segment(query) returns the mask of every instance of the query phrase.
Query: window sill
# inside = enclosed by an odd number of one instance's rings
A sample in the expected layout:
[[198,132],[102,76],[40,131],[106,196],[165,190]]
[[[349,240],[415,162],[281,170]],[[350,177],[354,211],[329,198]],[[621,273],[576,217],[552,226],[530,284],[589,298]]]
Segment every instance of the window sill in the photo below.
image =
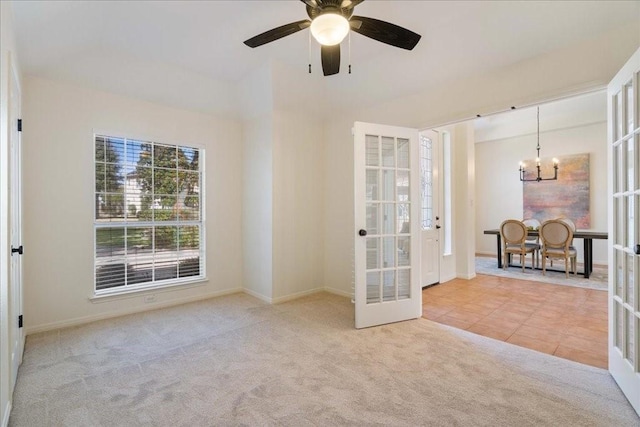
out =
[[157,284],[131,289],[113,291],[105,293],[94,294],[88,298],[91,303],[100,303],[143,296],[146,294],[171,292],[201,286],[208,282],[208,277],[206,277],[163,284]]

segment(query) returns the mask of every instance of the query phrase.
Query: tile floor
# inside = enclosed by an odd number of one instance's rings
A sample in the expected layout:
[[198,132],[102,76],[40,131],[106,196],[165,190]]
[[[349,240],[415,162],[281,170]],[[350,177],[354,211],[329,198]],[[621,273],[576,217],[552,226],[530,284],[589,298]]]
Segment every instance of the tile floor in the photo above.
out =
[[423,289],[423,317],[437,322],[567,359],[606,369],[608,362],[607,335],[607,292],[603,291],[484,275],[478,275],[473,280],[458,279]]

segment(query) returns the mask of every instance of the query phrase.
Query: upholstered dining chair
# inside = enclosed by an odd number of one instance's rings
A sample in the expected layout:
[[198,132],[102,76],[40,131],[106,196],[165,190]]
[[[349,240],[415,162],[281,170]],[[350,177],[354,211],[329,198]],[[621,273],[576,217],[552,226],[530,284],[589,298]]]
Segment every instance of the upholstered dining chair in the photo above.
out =
[[510,255],[516,254],[520,255],[520,260],[523,272],[525,271],[525,258],[528,253],[532,253],[532,269],[534,268],[535,256],[535,252],[540,249],[540,245],[533,243],[527,243],[527,229],[524,223],[521,221],[513,219],[503,221],[500,227],[501,236],[503,244],[503,254],[504,258],[503,263],[503,269],[507,268]]
[[[539,231],[541,225],[540,221],[534,218],[529,218],[522,221],[528,229],[537,230]],[[527,243],[536,244],[540,249],[540,242],[539,235],[535,236],[526,236]],[[539,250],[537,250],[533,253],[534,255],[536,268],[539,267],[540,262],[540,258]]]
[[577,258],[577,251],[571,244],[573,237],[573,230],[568,223],[560,219],[544,221],[540,228],[540,236],[542,244],[541,254],[542,256],[542,264],[543,276],[546,272],[546,263],[547,259],[559,258],[565,260],[565,274],[568,279],[569,267],[569,262],[571,265],[571,269],[574,275],[578,273],[576,268]]

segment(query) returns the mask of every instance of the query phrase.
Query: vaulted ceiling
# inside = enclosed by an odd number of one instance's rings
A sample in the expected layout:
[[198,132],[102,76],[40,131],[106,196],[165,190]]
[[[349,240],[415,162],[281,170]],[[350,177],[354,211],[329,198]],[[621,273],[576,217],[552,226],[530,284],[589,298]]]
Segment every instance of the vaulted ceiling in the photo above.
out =
[[[336,76],[322,77],[318,46],[314,42],[309,50],[308,29],[255,49],[248,48],[241,42],[257,34],[277,26],[306,18],[305,5],[298,0],[276,1],[237,1],[15,1],[13,5],[19,57],[23,73],[68,81],[117,93],[190,109],[221,114],[237,114],[240,107],[235,99],[238,86],[248,74],[273,60],[299,71],[299,78],[320,80],[325,98],[346,108],[361,108],[432,86],[451,84],[457,79],[488,72],[593,38],[623,27],[637,26],[640,41],[640,1],[365,1],[356,7],[356,14],[392,22],[422,34],[422,39],[413,51],[397,49],[353,33],[350,54],[347,41],[342,43],[342,71]],[[306,71],[310,57],[314,74],[311,78]],[[346,73],[350,57],[353,73]]]

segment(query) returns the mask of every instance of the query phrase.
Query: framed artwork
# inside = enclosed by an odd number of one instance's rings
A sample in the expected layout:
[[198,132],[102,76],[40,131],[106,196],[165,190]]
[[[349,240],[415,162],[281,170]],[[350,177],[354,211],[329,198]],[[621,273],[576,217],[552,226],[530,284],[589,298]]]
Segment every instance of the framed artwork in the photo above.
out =
[[[590,164],[589,153],[557,157],[559,161],[558,179],[550,181],[530,182],[523,182],[523,219],[534,218],[542,222],[551,219],[562,217],[566,217],[574,221],[578,229],[590,229]],[[554,173],[552,159],[541,159],[541,177],[552,177]],[[535,178],[537,173],[535,167],[528,167],[525,178]],[[535,165],[535,160],[527,160],[524,164]]]

